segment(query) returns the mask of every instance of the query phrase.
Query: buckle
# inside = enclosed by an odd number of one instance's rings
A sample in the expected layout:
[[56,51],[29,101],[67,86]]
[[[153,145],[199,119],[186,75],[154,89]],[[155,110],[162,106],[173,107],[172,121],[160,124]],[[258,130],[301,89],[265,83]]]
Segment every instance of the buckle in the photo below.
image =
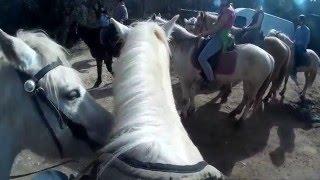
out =
[[35,81],[30,79],[31,80],[27,80],[24,84],[24,90],[29,93],[31,93],[35,91],[36,89],[36,85]]

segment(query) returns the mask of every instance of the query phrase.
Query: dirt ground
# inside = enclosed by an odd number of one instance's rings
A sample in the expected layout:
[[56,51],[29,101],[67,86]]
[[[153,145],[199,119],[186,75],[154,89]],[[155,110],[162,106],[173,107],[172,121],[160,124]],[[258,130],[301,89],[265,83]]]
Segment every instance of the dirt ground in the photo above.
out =
[[[255,114],[249,119],[244,122],[241,127],[237,128],[233,126],[232,119],[228,118],[228,113],[237,106],[241,99],[242,95],[242,89],[241,85],[234,87],[231,95],[227,103],[220,105],[212,100],[216,95],[216,93],[196,96],[196,101],[197,109],[193,117],[183,122],[192,139],[204,157],[206,161],[214,166],[232,179],[277,179],[316,180],[320,179],[320,129],[312,128],[305,121],[305,116],[302,116],[297,105],[299,89],[290,80],[284,104],[278,103],[266,106],[263,112]],[[88,50],[81,45],[73,50],[73,56],[71,63],[74,68],[79,71],[80,75],[88,89],[93,86],[96,78],[96,62],[89,54]],[[17,174],[24,173],[40,169],[49,165],[51,163],[25,150],[16,160],[12,174]],[[100,88],[90,90],[90,94],[97,100],[97,102],[110,111],[113,111],[112,100],[112,79],[104,67],[103,78],[103,83]],[[313,103],[313,112],[317,115],[320,111],[319,101],[320,97],[320,80],[318,76],[314,85],[308,92],[307,98]],[[177,77],[174,74],[172,78],[174,93],[177,100],[178,108],[181,101],[181,93]],[[69,173],[75,171],[70,168],[64,167],[58,169]],[[299,81],[303,84],[303,76],[299,73]],[[29,177],[21,179],[31,179]]]

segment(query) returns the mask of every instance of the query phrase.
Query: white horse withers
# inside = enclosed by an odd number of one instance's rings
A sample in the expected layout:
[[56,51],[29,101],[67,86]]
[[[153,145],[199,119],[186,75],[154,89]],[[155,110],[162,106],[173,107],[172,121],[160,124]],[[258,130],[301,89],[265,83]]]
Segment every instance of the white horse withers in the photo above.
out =
[[[68,66],[67,56],[63,48],[47,37],[43,32],[37,31],[18,31],[16,38],[11,36],[0,30],[0,47],[2,55],[0,62],[0,77],[1,81],[0,96],[0,137],[1,141],[0,162],[0,179],[3,180],[9,179],[12,165],[16,156],[24,149],[29,149],[33,152],[47,158],[54,159],[60,158],[61,154],[65,158],[73,158],[84,157],[93,155],[97,148],[101,148],[106,144],[108,136],[113,125],[113,116],[94,101],[82,84],[77,72]],[[41,70],[47,71],[45,67],[50,64],[57,62],[58,58],[62,64],[44,74],[37,84],[43,91],[48,101],[42,101],[36,97],[37,95],[27,92],[30,88],[31,82],[24,84],[23,77],[30,77],[30,79]],[[50,102],[64,114],[59,114],[66,123],[59,125],[58,119],[55,113],[45,102]],[[56,136],[57,141],[53,140]],[[94,149],[93,144],[97,145]],[[53,131],[50,135],[50,129]],[[63,129],[59,126],[64,126]]]
[[[240,120],[247,118],[247,116],[251,107],[255,110],[257,106],[261,104],[262,98],[270,82],[270,80],[274,67],[274,59],[270,54],[257,46],[250,44],[245,44],[243,45],[237,45],[235,49],[238,53],[236,65],[234,74],[228,75],[216,75],[216,83],[224,85],[228,85],[242,81],[244,88],[244,93],[242,101],[236,109],[231,112],[230,116],[234,116],[243,112]],[[176,24],[172,35],[171,46],[174,67],[177,72],[178,73],[181,85],[185,104],[182,110],[183,117],[186,117],[189,113],[195,109],[194,98],[199,88],[199,81],[201,77],[198,69],[196,69],[192,62],[194,57],[194,52],[198,47],[199,42],[203,39],[192,34],[182,27]],[[160,17],[154,16],[151,19],[161,24],[165,23],[167,21]]]
[[101,166],[98,175],[98,179],[115,179],[119,180],[136,179],[220,179],[224,176],[213,167],[205,163],[198,149],[192,142],[182,124],[175,105],[170,78],[169,66],[170,52],[167,38],[170,34],[178,16],[177,16],[164,25],[164,30],[154,23],[148,22],[140,22],[136,23],[131,27],[127,27],[111,19],[116,26],[120,36],[124,43],[119,59],[114,63],[114,70],[116,75],[114,81],[114,93],[115,115],[116,123],[111,135],[112,140],[104,151],[113,153],[112,157],[106,156],[102,161],[106,163]]
[[[320,66],[320,59],[318,55],[313,50],[309,49],[307,49],[307,55],[309,63],[308,64],[297,68],[298,73],[299,72],[304,72],[305,80],[305,84],[303,89],[300,94],[300,99],[304,99],[308,88],[310,88],[315,80],[317,73],[318,70]],[[293,65],[294,60],[295,62],[295,55],[294,42],[285,34],[277,31],[273,29],[269,32],[268,36],[273,36],[278,38],[288,45],[290,47],[291,51],[291,57],[289,69],[288,73],[286,75],[285,81],[287,82],[289,77],[289,73],[291,69],[292,71]],[[284,87],[284,92],[286,88],[286,84]],[[295,82],[298,86],[298,82],[295,81]]]

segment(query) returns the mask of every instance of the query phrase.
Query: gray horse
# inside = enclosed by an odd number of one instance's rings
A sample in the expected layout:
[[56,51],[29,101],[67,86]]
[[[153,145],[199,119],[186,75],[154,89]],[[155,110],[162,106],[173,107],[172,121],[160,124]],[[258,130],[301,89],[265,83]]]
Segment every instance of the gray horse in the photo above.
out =
[[0,70],[1,85],[0,92],[0,137],[1,141],[0,166],[0,180],[9,179],[12,165],[15,158],[22,150],[29,149],[34,152],[47,158],[73,158],[89,156],[93,155],[95,151],[105,145],[109,134],[113,125],[113,119],[110,113],[97,104],[94,100],[88,93],[82,84],[77,72],[68,66],[67,57],[64,49],[49,38],[45,33],[38,31],[18,31],[16,38],[11,36],[0,30],[0,45],[1,49]]

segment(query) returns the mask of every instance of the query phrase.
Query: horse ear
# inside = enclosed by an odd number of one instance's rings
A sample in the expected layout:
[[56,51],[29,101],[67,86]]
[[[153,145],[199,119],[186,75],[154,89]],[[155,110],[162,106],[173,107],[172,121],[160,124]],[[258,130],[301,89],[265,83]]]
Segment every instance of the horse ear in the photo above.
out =
[[115,27],[120,38],[123,39],[124,39],[127,34],[129,30],[129,29],[128,27],[124,25],[112,18],[111,17],[111,22]]
[[16,37],[11,36],[0,29],[0,48],[2,49],[3,55],[7,58],[5,59],[14,65],[19,67],[26,68],[26,66],[30,64],[34,61],[37,56],[37,53],[29,46],[23,41],[20,39]]
[[203,11],[200,12],[200,17],[203,18],[205,17],[205,12]]
[[188,21],[185,17],[184,19],[184,23],[187,24],[188,22]]
[[154,21],[156,20],[156,16],[158,16],[154,13],[151,17],[151,20]]
[[178,19],[180,15],[175,15],[171,20],[164,24],[163,28],[167,37],[170,37],[171,33],[172,33],[173,29],[175,26],[176,22]]

